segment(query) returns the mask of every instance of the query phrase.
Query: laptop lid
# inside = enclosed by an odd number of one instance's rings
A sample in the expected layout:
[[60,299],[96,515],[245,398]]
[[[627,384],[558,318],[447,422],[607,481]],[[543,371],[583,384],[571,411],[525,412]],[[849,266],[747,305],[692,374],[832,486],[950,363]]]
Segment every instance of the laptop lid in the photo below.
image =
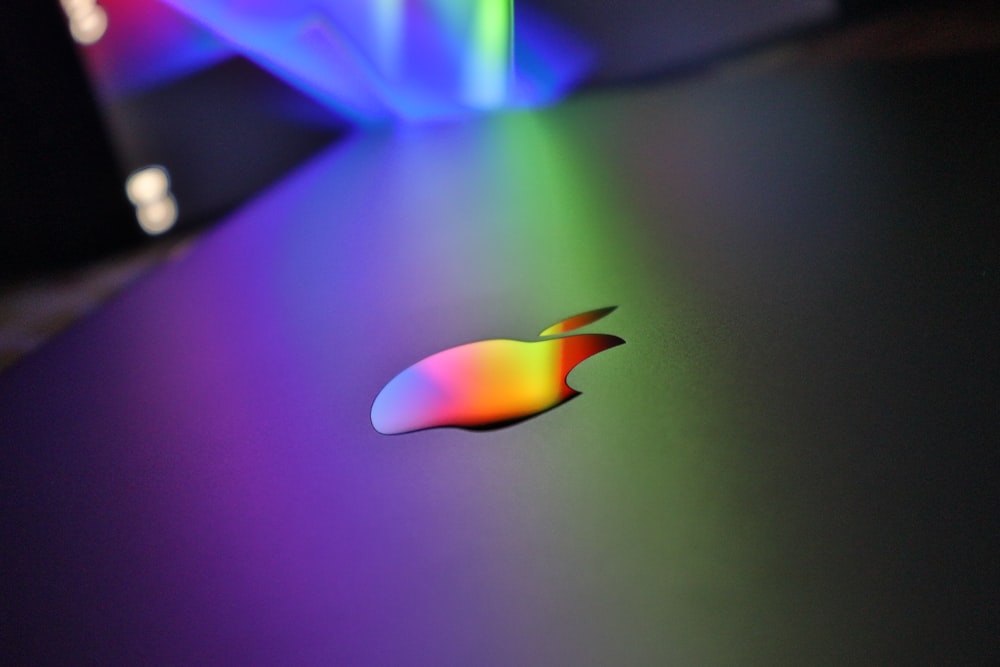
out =
[[[244,207],[189,251],[1,377],[3,664],[877,664],[995,657],[995,485],[998,259],[996,239],[996,59],[982,57],[691,83],[684,86],[591,93],[555,109],[359,135],[329,150]],[[507,339],[532,344],[590,332],[626,341],[581,362],[568,381],[582,395],[534,417],[494,430],[441,428],[383,436],[370,421],[374,398],[398,374],[432,355],[470,343]],[[555,338],[539,333],[574,314],[614,305],[617,310]]]

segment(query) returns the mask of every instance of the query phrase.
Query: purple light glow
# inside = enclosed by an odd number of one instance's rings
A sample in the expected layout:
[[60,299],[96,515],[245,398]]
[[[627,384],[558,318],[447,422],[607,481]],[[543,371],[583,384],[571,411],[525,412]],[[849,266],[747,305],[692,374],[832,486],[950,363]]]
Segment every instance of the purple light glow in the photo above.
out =
[[212,33],[158,0],[102,0],[100,4],[110,17],[107,32],[100,41],[83,49],[83,54],[103,94],[110,98],[125,96],[164,84],[216,63],[232,55],[232,48]]

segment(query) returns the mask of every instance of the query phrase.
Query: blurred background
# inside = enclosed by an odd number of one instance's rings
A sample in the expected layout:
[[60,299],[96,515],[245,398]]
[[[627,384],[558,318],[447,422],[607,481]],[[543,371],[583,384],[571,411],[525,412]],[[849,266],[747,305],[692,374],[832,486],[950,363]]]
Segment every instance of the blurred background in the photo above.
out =
[[611,3],[601,0],[240,0],[42,0],[17,5],[0,25],[0,274],[0,371],[152,267],[196,242],[197,234],[311,156],[350,133],[414,123],[449,122],[477,114],[543,106],[610,87],[653,85],[710,76],[750,76],[760,72],[884,58],[918,58],[996,48],[1000,41],[1000,12],[993,2],[920,2],[916,0],[633,0]]

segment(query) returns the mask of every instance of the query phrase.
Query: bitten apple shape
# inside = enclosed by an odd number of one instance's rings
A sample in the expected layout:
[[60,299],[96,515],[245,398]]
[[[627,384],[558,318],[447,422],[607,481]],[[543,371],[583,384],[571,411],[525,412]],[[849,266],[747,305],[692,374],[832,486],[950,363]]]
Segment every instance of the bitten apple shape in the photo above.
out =
[[566,377],[576,365],[595,354],[625,343],[620,337],[606,334],[577,334],[553,338],[549,336],[573,330],[600,319],[613,311],[613,306],[576,315],[545,329],[537,341],[494,339],[470,343],[447,349],[420,360],[397,375],[380,391],[372,406],[371,421],[377,432],[388,435],[446,426],[474,429],[489,429],[519,421],[555,407],[580,394],[566,383]]

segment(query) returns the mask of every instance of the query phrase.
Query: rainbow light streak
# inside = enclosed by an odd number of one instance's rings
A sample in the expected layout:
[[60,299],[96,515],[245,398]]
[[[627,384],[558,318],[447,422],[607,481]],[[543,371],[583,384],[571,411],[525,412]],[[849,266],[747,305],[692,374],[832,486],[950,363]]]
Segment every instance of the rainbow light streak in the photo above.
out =
[[[359,125],[397,120],[416,121],[462,116],[486,109],[535,106],[555,101],[583,76],[591,61],[588,50],[563,30],[529,11],[517,19],[530,25],[522,37],[515,34],[513,0],[339,0],[287,0],[279,4],[263,0],[161,0],[211,32],[262,67]],[[523,68],[514,59],[524,54]]]
[[[422,360],[406,369],[390,381],[377,396],[372,407],[371,419],[376,430],[386,435],[403,433],[436,427],[492,428],[521,420],[552,408],[578,395],[566,382],[566,377],[574,367],[588,358],[625,342],[620,337],[604,334],[581,334],[534,342],[500,339],[480,341],[444,350]],[[569,330],[596,320],[612,311],[613,307],[576,316],[547,329]]]

